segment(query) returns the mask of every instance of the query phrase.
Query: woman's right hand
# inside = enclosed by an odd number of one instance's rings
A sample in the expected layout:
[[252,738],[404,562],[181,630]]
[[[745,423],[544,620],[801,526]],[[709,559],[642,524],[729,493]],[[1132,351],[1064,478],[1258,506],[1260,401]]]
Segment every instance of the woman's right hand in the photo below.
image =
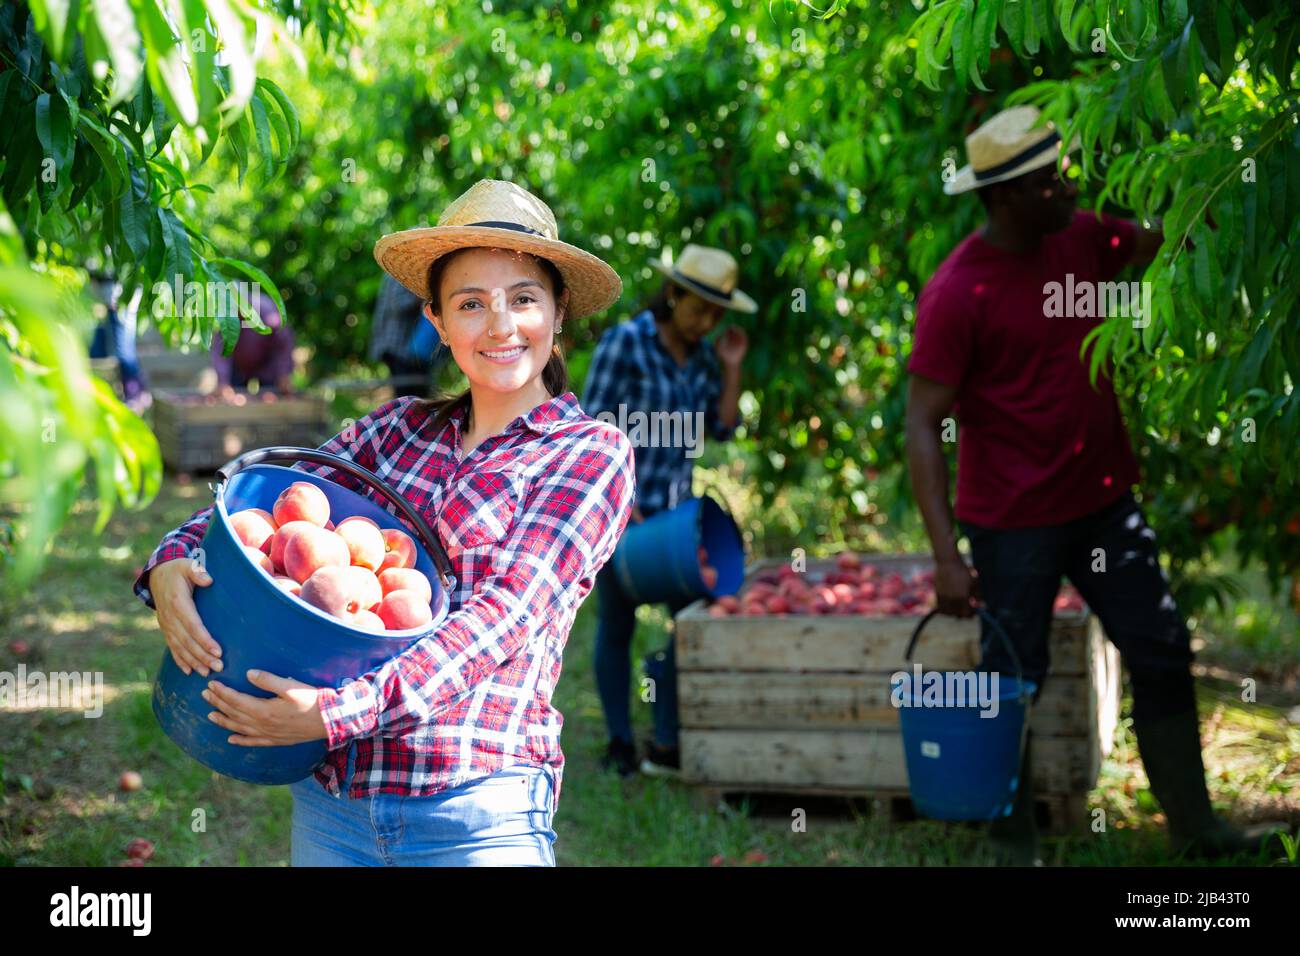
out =
[[223,667],[220,659],[221,649],[203,625],[193,601],[194,586],[209,586],[213,579],[189,557],[159,563],[151,570],[148,581],[149,591],[153,596],[159,625],[176,664],[187,676],[195,669],[205,678],[209,676],[209,670],[220,671]]

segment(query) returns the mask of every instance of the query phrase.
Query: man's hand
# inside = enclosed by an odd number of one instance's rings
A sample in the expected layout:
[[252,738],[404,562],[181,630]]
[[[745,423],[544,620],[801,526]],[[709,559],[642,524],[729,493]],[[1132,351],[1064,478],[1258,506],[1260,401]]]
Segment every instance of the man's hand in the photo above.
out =
[[233,733],[228,742],[243,746],[283,746],[328,738],[327,730],[317,703],[318,689],[302,682],[250,669],[246,674],[250,683],[259,688],[276,694],[275,698],[265,699],[241,693],[212,680],[201,696],[216,709],[208,718]]
[[939,613],[966,619],[975,613],[979,595],[978,579],[973,570],[961,560],[944,560],[936,564],[934,584],[936,596],[936,606]]

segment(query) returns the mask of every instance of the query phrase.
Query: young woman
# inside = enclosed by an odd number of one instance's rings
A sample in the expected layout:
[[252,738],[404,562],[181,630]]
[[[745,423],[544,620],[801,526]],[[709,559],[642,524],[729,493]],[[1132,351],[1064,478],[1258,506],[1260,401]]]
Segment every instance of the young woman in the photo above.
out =
[[[221,651],[195,614],[192,589],[212,582],[185,557],[199,542],[211,509],[204,509],[164,539],[136,582],[137,593],[157,611],[159,624],[178,666],[209,678],[210,720],[231,731],[232,744],[269,747],[325,738],[330,753],[313,777],[293,785],[293,865],[554,865],[552,819],[564,763],[559,741],[562,718],[551,703],[565,644],[576,613],[628,521],[634,489],[631,447],[621,432],[584,415],[571,391],[556,337],[564,318],[598,313],[618,298],[622,283],[606,263],[559,240],[550,209],[510,182],[481,181],[446,209],[438,225],[382,237],[374,252],[383,269],[426,301],[426,314],[470,383],[465,394],[430,404],[407,396],[387,403],[320,447],[364,465],[408,498],[430,521],[450,554],[456,579],[449,615],[435,631],[377,669],[337,687],[312,687],[279,675],[249,673],[250,682],[276,695],[266,700],[234,692],[220,683]],[[360,484],[326,466],[296,465],[367,494]]]
[[[757,304],[736,286],[739,269],[734,257],[722,250],[688,244],[672,267],[650,262],[667,277],[660,291],[640,314],[604,334],[594,353],[584,391],[583,406],[588,414],[630,421],[633,414],[679,413],[704,426],[718,440],[730,439],[739,420],[740,368],[749,343],[742,329],[732,325],[708,347],[703,343],[727,309],[755,313]],[[610,737],[604,765],[627,777],[638,769],[629,713],[630,655],[637,606],[621,587],[611,567],[597,577],[599,612],[594,652],[597,683]],[[637,522],[662,509],[672,508],[691,494],[692,467],[700,448],[654,441],[636,446],[636,501],[631,520]],[[674,644],[670,638],[666,648],[646,661],[656,678],[653,739],[647,741],[641,771],[652,774],[674,774],[679,768]],[[702,442],[704,428],[682,428],[679,434]]]

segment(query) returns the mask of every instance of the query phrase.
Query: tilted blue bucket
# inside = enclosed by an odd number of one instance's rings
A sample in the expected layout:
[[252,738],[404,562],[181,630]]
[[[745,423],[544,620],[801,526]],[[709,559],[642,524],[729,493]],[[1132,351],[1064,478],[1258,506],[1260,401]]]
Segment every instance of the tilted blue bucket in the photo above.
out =
[[[351,461],[318,450],[278,447],[250,451],[218,470],[213,512],[200,547],[212,584],[194,588],[194,603],[204,625],[222,649],[223,669],[204,679],[196,670],[187,676],[175,663],[169,650],[164,652],[152,697],[153,710],[166,735],[191,757],[218,773],[251,783],[280,786],[306,778],[323,761],[327,750],[325,740],[280,747],[245,747],[227,742],[232,733],[207,719],[214,708],[200,696],[210,679],[259,698],[272,696],[247,682],[246,671],[255,668],[318,686],[336,687],[379,666],[434,630],[446,616],[449,607],[450,563],[438,539],[417,511],[373,473]],[[431,582],[433,621],[428,625],[403,631],[371,632],[355,628],[281,589],[247,557],[229,523],[230,514],[250,507],[270,511],[280,492],[293,483],[306,481],[320,488],[329,500],[332,520],[359,515],[414,536],[417,552],[415,565]],[[312,474],[283,466],[260,464],[269,459],[307,460],[330,466],[366,482],[394,503],[409,521],[409,526],[371,499]]]
[[[687,603],[702,597],[714,598],[737,593],[744,580],[744,549],[741,534],[732,517],[709,496],[686,499],[674,508],[655,513],[638,524],[628,524],[610,561],[623,591],[638,603]],[[697,551],[701,545],[707,550],[710,565],[718,570],[716,587],[708,587],[702,577]]]
[[[1006,643],[1018,672],[1015,677],[998,674],[996,690],[975,701],[966,700],[966,706],[958,706],[950,693],[944,693],[941,706],[924,706],[925,686],[902,688],[895,682],[904,752],[912,801],[918,813],[939,820],[991,820],[1009,814],[1020,784],[1022,756],[1027,733],[1029,709],[1037,685],[1023,679],[1016,653],[1005,633],[990,613],[981,608],[979,614]],[[938,611],[931,611],[918,623],[905,655],[909,662],[920,632]],[[931,671],[948,688],[956,688],[957,681],[948,682],[948,672]],[[991,675],[985,691],[992,691]],[[990,715],[996,699],[996,715]]]

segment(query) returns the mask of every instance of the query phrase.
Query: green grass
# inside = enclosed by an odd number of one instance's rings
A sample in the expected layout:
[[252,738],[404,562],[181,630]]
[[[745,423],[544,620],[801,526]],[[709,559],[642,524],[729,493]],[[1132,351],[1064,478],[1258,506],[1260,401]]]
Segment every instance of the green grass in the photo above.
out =
[[[54,546],[46,572],[21,600],[0,608],[0,631],[33,642],[28,669],[104,672],[106,700],[102,717],[90,721],[74,711],[0,712],[0,864],[116,866],[129,839],[142,836],[157,844],[156,863],[166,865],[288,865],[291,799],[287,788],[261,788],[221,778],[189,759],[165,738],[151,714],[148,691],[164,646],[153,615],[129,593],[135,567],[141,565],[163,534],[211,499],[205,478],[183,487],[169,478],[162,495],[143,513],[119,512],[98,539],[91,534],[94,510],[84,499]],[[560,865],[707,865],[717,856],[732,864],[807,865],[945,865],[988,862],[980,826],[895,821],[869,804],[768,797],[762,804],[714,805],[692,787],[656,779],[622,781],[597,769],[606,739],[592,670],[594,598],[582,609],[570,639],[555,702],[565,716],[563,743],[567,761],[556,825]],[[1239,821],[1286,817],[1300,823],[1300,727],[1286,723],[1285,712],[1300,702],[1296,690],[1261,684],[1257,703],[1243,703],[1236,682],[1203,678],[1200,689],[1211,784],[1216,802]],[[1105,830],[1044,841],[1045,861],[1069,865],[1161,865],[1167,863],[1162,817],[1149,793],[1126,720],[1089,803],[1104,812]],[[633,660],[664,642],[664,617],[655,610],[643,609]],[[146,788],[130,794],[117,791],[117,776],[128,768],[142,773]],[[638,740],[650,731],[649,705],[633,701],[633,718]],[[0,671],[14,671],[19,661],[0,646]],[[1217,633],[1215,648],[1232,648],[1231,633]],[[796,810],[806,811],[806,825],[795,827]],[[1251,630],[1247,641],[1266,640]]]

